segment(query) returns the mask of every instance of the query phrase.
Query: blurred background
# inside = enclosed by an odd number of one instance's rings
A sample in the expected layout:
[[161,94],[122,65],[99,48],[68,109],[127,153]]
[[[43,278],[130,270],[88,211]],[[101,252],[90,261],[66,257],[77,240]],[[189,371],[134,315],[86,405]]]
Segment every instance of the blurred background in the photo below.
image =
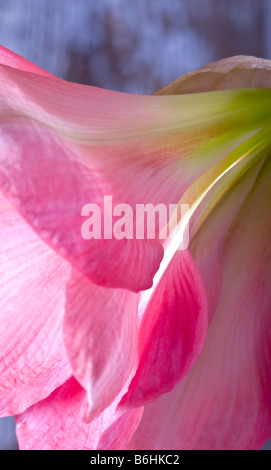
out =
[[[157,89],[181,75],[206,64],[230,56],[244,54],[271,59],[271,0],[114,0],[0,0],[0,44],[21,55],[57,76],[72,81],[125,92],[144,94],[151,94]],[[14,419],[5,418],[0,421],[0,449],[16,449],[17,445],[14,432]],[[267,443],[264,448],[271,448]]]
[[32,61],[53,74],[68,80],[126,92],[148,94],[181,75],[208,63],[225,57],[242,54],[271,58],[271,0],[95,0],[0,0],[0,43]]

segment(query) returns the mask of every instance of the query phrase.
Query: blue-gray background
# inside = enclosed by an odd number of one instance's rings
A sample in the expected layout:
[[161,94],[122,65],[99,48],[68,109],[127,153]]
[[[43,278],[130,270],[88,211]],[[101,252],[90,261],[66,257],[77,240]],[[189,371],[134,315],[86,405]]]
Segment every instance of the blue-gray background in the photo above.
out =
[[[68,80],[115,90],[133,93],[148,94],[179,76],[205,64],[226,57],[242,54],[259,56],[271,59],[271,0],[95,0],[0,0],[0,44],[27,58],[55,75]],[[5,418],[0,421],[0,449],[16,448],[16,441],[14,437],[14,424],[11,419]]]

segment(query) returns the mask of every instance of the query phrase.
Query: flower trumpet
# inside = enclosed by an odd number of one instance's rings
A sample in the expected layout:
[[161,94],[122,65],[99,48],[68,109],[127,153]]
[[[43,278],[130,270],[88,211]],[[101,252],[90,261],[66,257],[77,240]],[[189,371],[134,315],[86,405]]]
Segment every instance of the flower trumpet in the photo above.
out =
[[[16,415],[18,440],[22,449],[258,449],[270,436],[270,303],[270,238],[271,116],[270,63],[260,59],[241,57],[218,62],[179,79],[151,96],[136,96],[66,82],[53,76],[2,47],[0,51],[0,142],[1,306],[0,409],[2,416]],[[142,208],[175,207],[175,215],[168,212],[163,223],[152,217],[152,237],[146,236],[143,217],[139,223],[134,214],[138,204]],[[118,237],[108,230],[112,217],[118,226]],[[185,231],[189,226],[189,244],[181,246]],[[105,199],[114,207],[112,215],[104,205]],[[94,208],[100,227],[94,230]],[[185,215],[180,210],[182,206],[190,206]],[[82,223],[87,229],[87,236],[82,236]],[[168,230],[175,219],[174,231]]]

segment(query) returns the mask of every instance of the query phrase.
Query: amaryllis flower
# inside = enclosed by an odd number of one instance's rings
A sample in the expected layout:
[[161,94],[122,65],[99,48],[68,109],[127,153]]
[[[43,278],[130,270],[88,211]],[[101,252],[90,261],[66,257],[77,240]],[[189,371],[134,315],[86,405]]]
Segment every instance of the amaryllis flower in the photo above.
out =
[[[270,355],[271,206],[270,201],[271,92],[270,63],[260,59],[239,57],[218,62],[181,78],[153,96],[137,96],[69,83],[55,77],[3,48],[0,52],[0,143],[1,239],[0,406],[1,416],[15,415],[20,449],[258,449],[271,436],[270,397],[271,376]],[[189,246],[179,250],[184,226],[182,216],[172,237],[162,238],[157,219],[155,225],[155,237],[83,237],[81,231],[88,204],[97,204],[103,216],[102,234],[107,234],[108,215],[103,208],[103,199],[110,196],[114,205],[125,204],[134,210],[137,204],[189,205]],[[137,231],[133,224],[130,234]]]

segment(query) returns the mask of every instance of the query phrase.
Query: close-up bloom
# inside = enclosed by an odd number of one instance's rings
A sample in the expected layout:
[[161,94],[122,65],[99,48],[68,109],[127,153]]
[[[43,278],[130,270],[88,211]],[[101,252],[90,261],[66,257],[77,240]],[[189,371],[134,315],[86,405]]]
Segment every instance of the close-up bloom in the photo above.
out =
[[[239,56],[219,61],[181,77],[150,96],[123,93],[67,82],[52,75],[5,48],[0,48],[0,226],[1,248],[0,299],[0,416],[15,416],[19,449],[259,449],[271,436],[270,366],[271,192],[271,61],[253,57]],[[169,237],[170,216],[164,228],[154,216],[154,237],[108,237],[104,201],[109,195],[115,207],[124,204],[134,212],[137,205],[190,206],[184,218],[179,210],[175,229]],[[101,208],[101,237],[82,237],[82,225],[89,215],[83,210],[89,203]],[[189,246],[180,247],[184,231],[189,225]],[[129,233],[138,233],[134,219]],[[113,215],[115,221],[120,220],[121,212]]]

